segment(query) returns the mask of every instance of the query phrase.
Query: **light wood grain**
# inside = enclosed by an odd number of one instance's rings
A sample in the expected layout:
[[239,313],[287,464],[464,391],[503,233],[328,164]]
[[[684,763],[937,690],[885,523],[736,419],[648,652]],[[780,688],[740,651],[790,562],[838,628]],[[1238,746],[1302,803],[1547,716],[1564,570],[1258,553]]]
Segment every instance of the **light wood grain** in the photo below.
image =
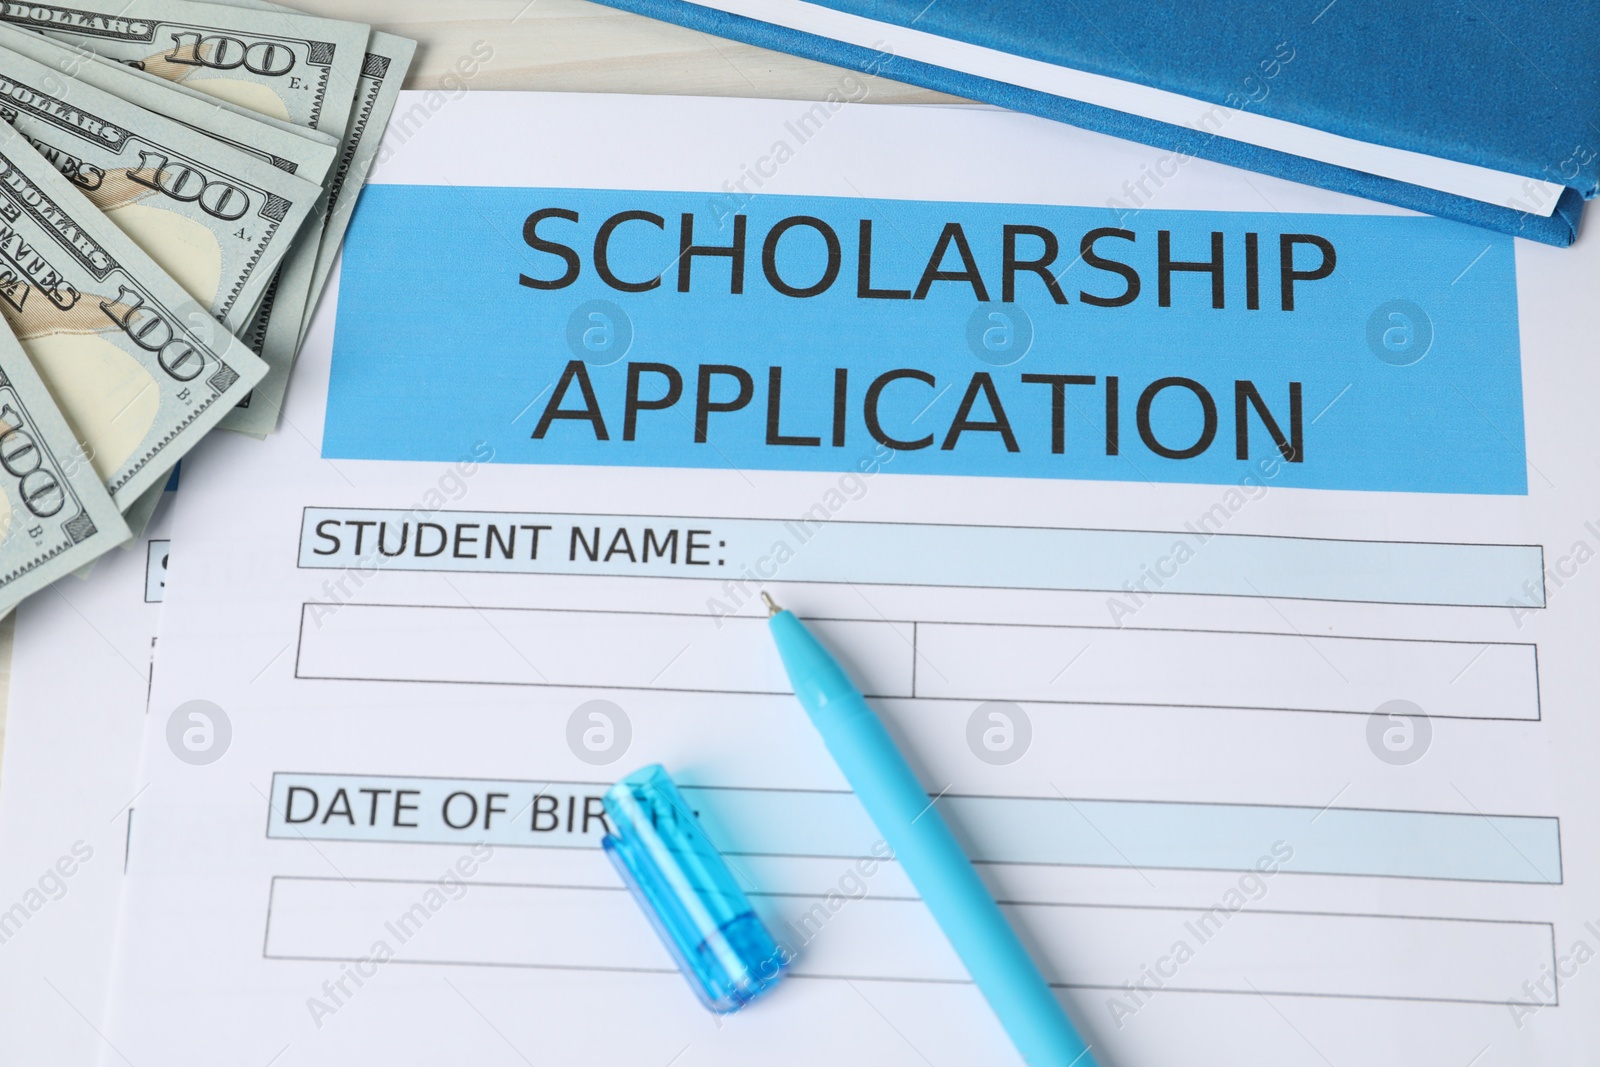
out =
[[[297,0],[293,5],[313,14],[358,21],[419,41],[419,50],[405,85],[415,89],[441,88],[480,41],[492,52],[470,77],[459,79],[467,89],[629,93],[820,100],[840,90],[846,76],[866,82],[869,91],[858,99],[870,103],[945,103],[956,98],[899,83],[713,37],[703,33],[577,0]],[[3,753],[14,635],[14,613],[0,622],[0,749]]]
[[[485,42],[495,54],[469,83],[474,88],[823,99],[849,71],[726,40],[580,0],[475,0],[444,4],[431,0],[393,0],[379,5],[366,0],[302,0],[296,5],[318,14],[369,21],[373,26],[418,40],[422,46],[405,85],[409,88],[436,88],[458,59],[469,54],[474,42]],[[879,102],[944,102],[954,98],[878,78],[868,98]]]

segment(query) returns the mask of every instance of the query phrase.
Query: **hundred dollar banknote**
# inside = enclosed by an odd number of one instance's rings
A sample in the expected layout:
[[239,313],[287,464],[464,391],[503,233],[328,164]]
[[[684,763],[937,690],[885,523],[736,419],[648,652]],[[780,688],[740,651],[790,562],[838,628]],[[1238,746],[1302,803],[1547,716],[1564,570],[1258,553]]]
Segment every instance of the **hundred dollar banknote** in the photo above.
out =
[[171,468],[265,372],[266,366],[111,222],[11,127],[0,123],[0,312],[35,365],[119,510],[128,508],[142,492],[161,482]]
[[285,172],[321,187],[330,172],[337,152],[337,140],[331,135],[278,120],[154,76],[130,66],[105,59],[76,45],[0,23],[0,46],[46,65],[66,79],[86,83],[135,105],[164,116]]
[[[325,184],[339,150],[334,136],[306,127],[300,127],[197,92],[179,83],[169,82],[124,64],[108,61],[73,44],[0,24],[0,45],[50,65],[62,74],[77,78],[255,154],[278,169]],[[218,425],[263,437],[274,426],[294,353],[266,347],[269,321],[278,305],[284,266],[257,303],[249,321],[234,333],[269,364],[268,375]],[[284,321],[299,316],[310,290],[302,268],[300,278],[289,283],[297,292],[285,295]],[[320,236],[320,218],[311,218],[295,241],[316,246]],[[135,512],[128,512],[131,525]]]
[[65,78],[50,67],[0,46],[0,117],[19,131],[130,238],[227,327],[238,330],[247,321],[321,193],[321,186],[286,173],[262,160],[84,82]]
[[68,573],[85,566],[130,537],[129,529],[34,367],[10,331],[0,325],[0,615],[10,611],[22,599]]
[[366,25],[299,14],[257,11],[189,0],[74,0],[69,4],[0,2],[0,20],[80,45],[89,50],[207,94],[298,125],[340,134],[348,123],[369,30]]
[[[0,23],[0,46],[45,64],[64,77],[86,83],[169,118],[257,158],[276,169],[321,184],[331,168],[337,147],[334,137],[265,116],[101,57],[65,42]],[[142,533],[162,495],[162,485],[151,488],[123,513],[135,539]],[[264,321],[234,332],[259,355],[265,328]],[[248,393],[219,426],[250,401]],[[93,568],[91,564],[73,573],[84,576]],[[303,234],[297,240],[314,239],[317,234]],[[314,218],[305,227],[314,229]]]
[[[83,79],[149,109],[168,115],[168,110],[156,102],[171,92],[209,104],[213,113],[224,112],[248,119],[254,128],[264,125],[330,146],[337,144],[337,138],[307,126],[296,124],[241,105],[231,100],[201,92],[180,81],[169,80],[143,70],[140,66],[108,58],[67,38],[51,36],[0,21],[0,34],[4,35],[5,46],[54,67],[65,76]],[[101,72],[107,69],[123,76],[110,84]],[[28,43],[45,45],[43,49],[24,47]],[[151,89],[161,89],[160,95],[151,95]],[[92,61],[98,66],[92,69],[85,61]],[[224,132],[207,128],[205,132]]]
[[[178,0],[77,0],[71,5],[0,3],[0,20],[39,31],[224,100],[294,124],[341,136],[349,125],[370,32],[365,25],[288,12],[257,10]],[[305,318],[320,242],[307,233],[281,267],[270,297],[270,313],[244,326],[244,335],[272,368],[273,386],[228,421],[227,426],[261,434],[273,428],[299,338],[298,323]],[[313,209],[319,222],[327,212],[327,186],[322,201]],[[291,321],[297,326],[291,333],[283,324]]]

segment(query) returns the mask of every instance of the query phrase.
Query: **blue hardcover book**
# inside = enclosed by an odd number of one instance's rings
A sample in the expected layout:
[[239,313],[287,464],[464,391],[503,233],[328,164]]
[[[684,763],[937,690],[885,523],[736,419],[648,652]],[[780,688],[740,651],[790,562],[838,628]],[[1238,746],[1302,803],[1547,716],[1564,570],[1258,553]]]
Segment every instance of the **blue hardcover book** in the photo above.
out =
[[1434,4],[1405,0],[1320,0],[1176,3],[1113,7],[1028,0],[605,0],[614,6],[726,37],[1147,143],[1162,150],[1147,179],[1129,184],[1128,207],[1137,209],[1190,157],[1205,158],[1562,246],[1575,240],[1584,203],[1600,184],[1600,6],[1591,0],[1573,6],[1518,0]]

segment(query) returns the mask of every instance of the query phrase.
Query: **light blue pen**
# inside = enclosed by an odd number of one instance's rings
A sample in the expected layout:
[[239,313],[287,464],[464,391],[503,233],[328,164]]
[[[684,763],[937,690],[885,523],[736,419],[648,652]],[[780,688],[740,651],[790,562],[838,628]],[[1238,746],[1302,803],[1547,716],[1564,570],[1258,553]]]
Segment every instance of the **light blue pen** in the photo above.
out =
[[808,713],[841,771],[935,918],[1025,1062],[1032,1067],[1093,1067],[1094,1060],[1055,996],[882,723],[836,661],[793,614],[762,593],[771,614],[769,625],[796,696]]

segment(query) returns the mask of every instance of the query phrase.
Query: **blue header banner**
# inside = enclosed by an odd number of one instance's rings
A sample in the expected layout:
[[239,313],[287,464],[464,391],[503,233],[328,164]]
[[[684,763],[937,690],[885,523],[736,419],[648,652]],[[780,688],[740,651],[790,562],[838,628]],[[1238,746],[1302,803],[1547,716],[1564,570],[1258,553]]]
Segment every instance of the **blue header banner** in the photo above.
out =
[[908,473],[1227,484],[1259,479],[1302,488],[1504,494],[1527,492],[1513,241],[1433,218],[1148,210],[1123,219],[1097,208],[667,192],[375,185],[365,190],[345,246],[324,444],[328,458],[450,461],[488,442],[496,462]]

